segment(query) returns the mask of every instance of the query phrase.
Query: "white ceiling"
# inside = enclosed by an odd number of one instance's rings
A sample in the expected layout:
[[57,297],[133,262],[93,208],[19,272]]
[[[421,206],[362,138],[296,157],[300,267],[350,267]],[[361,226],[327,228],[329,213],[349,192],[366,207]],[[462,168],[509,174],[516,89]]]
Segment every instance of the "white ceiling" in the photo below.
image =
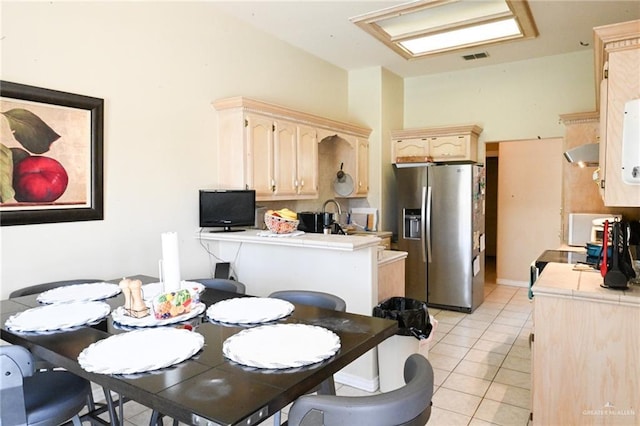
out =
[[[351,70],[381,66],[402,77],[408,77],[466,69],[553,55],[593,49],[593,27],[632,20],[640,19],[640,1],[613,0],[595,1],[567,0],[529,0],[529,5],[539,33],[538,37],[532,40],[516,41],[501,45],[467,49],[430,58],[407,61],[349,21],[348,18],[408,2],[404,1],[328,1],[324,0],[308,1],[279,1],[263,0],[259,1],[227,1],[215,2],[218,7],[229,14],[288,43],[346,70]],[[487,51],[489,58],[468,61],[462,60],[462,55]]]

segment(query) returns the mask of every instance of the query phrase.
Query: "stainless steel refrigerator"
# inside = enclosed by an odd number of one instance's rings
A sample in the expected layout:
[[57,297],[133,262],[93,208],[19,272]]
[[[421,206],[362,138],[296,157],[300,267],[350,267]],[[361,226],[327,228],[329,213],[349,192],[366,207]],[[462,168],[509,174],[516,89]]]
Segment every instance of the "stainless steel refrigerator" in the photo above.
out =
[[426,301],[428,306],[467,312],[475,310],[484,300],[484,268],[485,240],[484,229],[485,187],[484,168],[476,164],[452,164],[395,167],[398,202],[398,249],[408,252],[405,268],[405,279],[406,297]]

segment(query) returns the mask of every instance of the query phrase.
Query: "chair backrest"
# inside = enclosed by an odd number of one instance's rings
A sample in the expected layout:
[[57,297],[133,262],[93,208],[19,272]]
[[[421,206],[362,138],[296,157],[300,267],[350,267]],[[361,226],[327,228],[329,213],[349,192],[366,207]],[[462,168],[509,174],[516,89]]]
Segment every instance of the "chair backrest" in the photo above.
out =
[[74,425],[80,425],[79,413],[86,406],[91,390],[90,382],[66,371],[56,371],[34,372],[34,359],[32,355],[26,348],[16,345],[0,345],[0,373],[2,378],[0,382],[0,425],[55,425],[64,423],[70,419],[74,419]]
[[346,302],[341,298],[332,294],[322,292],[305,290],[286,290],[282,291],[277,291],[270,294],[269,297],[281,299],[294,303],[313,306],[342,312],[346,312]]
[[227,279],[214,278],[212,279],[199,279],[187,280],[198,282],[202,284],[206,287],[235,293],[238,294],[245,294],[246,290],[246,286],[242,283],[235,280]]
[[412,354],[405,362],[404,370],[405,386],[389,392],[368,396],[357,397],[312,395],[303,396],[294,402],[289,411],[288,418],[288,426],[314,426],[318,425],[349,426],[424,426],[430,417],[434,383],[433,369],[428,360],[419,354]]
[[94,279],[74,279],[70,280],[66,280],[44,283],[31,286],[12,291],[9,296],[11,298],[41,293],[48,290],[59,287],[64,286],[87,283],[101,282],[104,280]]

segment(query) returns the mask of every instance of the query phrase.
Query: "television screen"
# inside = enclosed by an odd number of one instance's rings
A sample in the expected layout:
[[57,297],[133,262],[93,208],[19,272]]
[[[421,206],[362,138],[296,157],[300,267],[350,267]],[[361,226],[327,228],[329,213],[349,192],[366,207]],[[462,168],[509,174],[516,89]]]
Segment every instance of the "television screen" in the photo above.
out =
[[255,190],[199,190],[199,219],[201,228],[209,227],[224,228],[223,231],[232,231],[232,227],[247,227],[255,225]]

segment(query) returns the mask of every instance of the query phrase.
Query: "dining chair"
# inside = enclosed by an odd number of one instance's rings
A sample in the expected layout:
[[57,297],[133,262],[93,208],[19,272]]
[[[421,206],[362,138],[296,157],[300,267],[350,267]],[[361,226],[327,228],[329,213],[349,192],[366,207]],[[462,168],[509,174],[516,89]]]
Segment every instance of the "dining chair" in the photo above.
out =
[[413,354],[405,361],[404,370],[405,385],[395,390],[370,396],[342,396],[306,395],[299,398],[293,403],[289,411],[288,419],[283,425],[290,426],[320,426],[324,425],[339,426],[424,426],[429,420],[431,413],[431,405],[434,387],[434,373],[430,362],[420,354]]
[[242,283],[235,280],[228,279],[214,278],[201,278],[203,279],[198,279],[186,280],[189,281],[194,281],[202,284],[206,287],[235,293],[244,295],[246,291],[246,286]]
[[[329,293],[309,290],[284,290],[271,293],[268,297],[276,298],[299,304],[312,306],[342,312],[346,312],[346,302],[341,298],[335,295]],[[332,375],[320,384],[319,387],[313,390],[319,395],[336,395],[335,383]],[[274,425],[280,426],[281,416],[281,412],[274,413]]]
[[2,396],[0,400],[0,424],[9,425],[48,426],[55,426],[72,420],[75,426],[81,426],[79,414],[87,404],[91,389],[90,382],[66,371],[49,370],[45,371],[36,371],[35,366],[35,360],[32,354],[24,347],[17,345],[0,345],[0,389]]
[[[43,283],[30,286],[15,290],[10,293],[9,297],[12,298],[37,294],[41,293],[45,291],[60,287],[88,283],[102,282],[105,280],[95,279],[71,279],[67,280],[57,281]],[[105,407],[95,413],[99,415],[99,411],[108,411],[110,416],[112,426],[118,423],[118,417],[114,407],[118,406],[122,417],[122,405],[126,402],[122,397],[118,396],[119,400],[114,401],[109,388],[103,388],[106,404],[97,404]],[[35,358],[35,369],[41,371],[48,370],[52,370],[54,366],[42,360]],[[95,404],[93,394],[89,393],[89,411],[95,411]]]

